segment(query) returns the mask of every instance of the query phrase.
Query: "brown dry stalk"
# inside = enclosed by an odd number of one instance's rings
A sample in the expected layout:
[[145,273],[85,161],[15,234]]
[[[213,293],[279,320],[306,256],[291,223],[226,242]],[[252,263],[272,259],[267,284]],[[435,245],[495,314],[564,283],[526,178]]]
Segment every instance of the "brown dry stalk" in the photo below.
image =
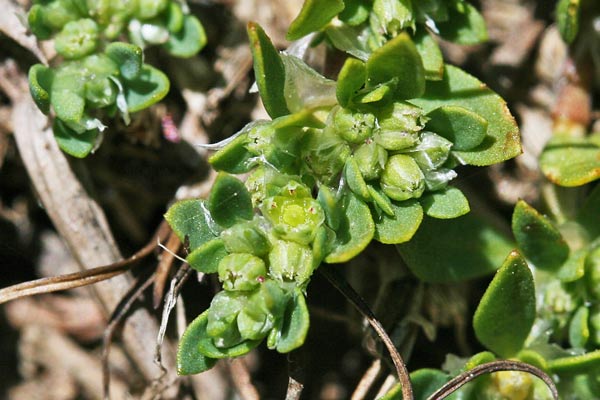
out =
[[345,296],[366,319],[378,335],[388,350],[396,370],[401,385],[402,395],[403,400],[413,400],[414,398],[411,380],[405,364],[402,358],[391,339],[364,299],[331,267],[322,266],[319,270],[332,285]]
[[181,246],[181,242],[175,233],[171,232],[167,239],[166,246],[167,250],[161,256],[160,261],[156,269],[156,275],[153,287],[153,305],[154,309],[158,309],[162,300],[167,279],[171,270],[172,264],[175,258],[175,255]]

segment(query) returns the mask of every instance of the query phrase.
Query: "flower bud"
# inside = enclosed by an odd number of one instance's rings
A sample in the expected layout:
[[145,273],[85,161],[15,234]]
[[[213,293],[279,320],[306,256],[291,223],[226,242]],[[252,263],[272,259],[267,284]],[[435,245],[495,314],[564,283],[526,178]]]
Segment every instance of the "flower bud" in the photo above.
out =
[[417,163],[422,170],[427,171],[433,170],[440,167],[448,158],[452,146],[452,142],[432,132],[422,132],[420,136],[420,142],[413,148],[406,151],[409,153]]
[[331,129],[326,128],[322,130],[310,130],[307,135],[303,156],[309,167],[318,178],[324,182],[329,183],[336,179],[344,166],[346,159],[351,153],[350,148],[346,142]]
[[311,198],[293,198],[281,196],[275,196],[265,200],[262,207],[263,214],[271,223],[277,236],[282,239],[291,240],[301,244],[307,245],[313,240],[317,228],[323,223],[325,218],[324,213],[319,203]]
[[346,141],[357,144],[363,142],[371,136],[375,123],[375,115],[368,113],[364,113],[354,112],[348,109],[340,108],[334,111],[333,125],[336,132]]
[[217,347],[225,348],[230,347],[239,343],[243,340],[237,328],[237,318],[239,313],[242,309],[247,299],[247,296],[238,292],[221,291],[214,296],[211,302],[207,317],[208,320],[206,330],[207,334],[214,338],[214,342]]
[[161,13],[165,10],[169,2],[168,0],[139,0],[138,7],[134,15],[141,20],[145,20],[150,19],[155,17]]
[[256,221],[239,223],[221,232],[221,238],[224,242],[225,248],[229,253],[248,253],[257,256],[262,256],[267,254],[270,249],[270,245],[268,239],[265,235],[259,228]]
[[224,289],[230,291],[247,291],[256,289],[264,279],[266,275],[266,267],[263,260],[251,254],[243,253],[235,253],[225,256],[220,262],[218,268],[218,273],[219,279],[223,284]]
[[379,126],[374,136],[375,141],[381,146],[387,150],[395,151],[409,148],[416,145],[419,141],[419,137],[418,132],[422,130],[425,124],[426,120],[420,108],[404,103],[397,102],[385,108],[382,113],[378,116],[378,122]]
[[313,259],[312,250],[307,246],[301,245],[294,242],[284,240],[280,240],[275,243],[269,255],[269,272],[270,276],[279,281],[293,281],[297,285],[301,285],[309,279],[313,271]]
[[388,152],[381,146],[374,142],[370,142],[362,145],[355,150],[354,157],[361,173],[365,180],[370,180],[379,178],[388,159]]
[[118,67],[108,56],[94,54],[84,58],[83,65],[88,72],[89,77],[85,83],[85,96],[87,101],[95,107],[99,108],[108,106],[114,104],[118,93],[118,89],[108,76],[117,76],[119,73]]
[[375,30],[386,34],[392,37],[396,36],[404,29],[410,27],[414,29],[415,27],[414,15],[411,0],[375,0],[373,4],[373,11],[371,23]]
[[266,281],[260,288],[249,296],[244,308],[240,312],[238,316],[237,323],[240,334],[244,339],[257,340],[264,338],[278,323],[282,319],[285,308],[289,300],[289,296],[276,282],[270,281]]
[[67,59],[77,59],[87,55],[95,51],[98,44],[98,25],[91,19],[82,19],[77,21],[71,21],[64,26],[61,32],[56,35],[55,40],[55,48],[57,52]]
[[425,188],[424,175],[412,157],[402,154],[398,154],[389,158],[381,177],[381,187],[384,193],[392,199],[399,201],[406,200],[412,198],[419,198],[423,193]]

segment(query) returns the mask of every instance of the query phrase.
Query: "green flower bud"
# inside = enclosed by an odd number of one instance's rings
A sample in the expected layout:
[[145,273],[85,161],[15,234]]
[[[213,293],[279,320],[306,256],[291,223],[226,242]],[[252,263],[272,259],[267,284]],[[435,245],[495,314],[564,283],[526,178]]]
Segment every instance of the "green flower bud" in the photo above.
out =
[[443,165],[448,158],[452,146],[452,142],[432,132],[422,132],[420,136],[420,142],[413,148],[406,151],[409,153],[417,163],[422,170],[427,171],[436,169]]
[[376,142],[387,150],[402,150],[413,146],[417,144],[419,140],[419,133],[425,125],[427,118],[423,116],[423,112],[420,108],[404,103],[397,102],[386,107],[378,116],[378,124],[379,128],[377,129],[374,137]]
[[223,348],[230,347],[239,343],[243,340],[237,327],[237,317],[247,301],[247,296],[238,292],[221,291],[214,296],[211,303],[207,317],[207,326],[206,330],[207,334],[214,338],[213,341],[215,346]]
[[281,324],[284,311],[290,297],[276,282],[270,281],[266,281],[261,287],[250,295],[245,306],[240,312],[238,316],[237,323],[240,334],[244,339],[257,340],[264,338],[269,332],[273,328]]
[[314,268],[312,250],[307,246],[301,245],[290,241],[280,240],[275,243],[269,255],[269,272],[270,276],[279,281],[293,281],[299,286],[306,282],[312,274]]
[[225,248],[229,253],[249,253],[258,256],[266,255],[270,249],[270,245],[268,239],[259,227],[258,221],[252,221],[239,223],[225,230],[221,233],[221,238],[224,242]]
[[387,34],[392,37],[397,36],[403,29],[411,27],[414,31],[415,26],[415,22],[413,18],[413,9],[411,0],[375,0],[373,4],[373,12],[371,20],[371,23],[375,30]]
[[497,392],[500,396],[500,398],[508,398],[516,400],[525,400],[530,399],[534,388],[532,377],[529,373],[517,371],[499,371],[491,375],[493,383]]
[[96,50],[98,43],[98,26],[92,19],[82,19],[70,22],[65,25],[60,33],[55,37],[55,48],[57,52],[67,59],[76,59],[88,55]]
[[77,20],[84,16],[78,8],[73,6],[69,0],[56,0],[42,6],[43,10],[41,11],[43,24],[55,31],[61,30],[67,23]]
[[343,108],[339,108],[334,111],[333,123],[335,131],[346,141],[357,144],[362,143],[372,135],[372,132],[375,125],[375,115],[368,113],[364,113],[354,112],[348,109]]
[[392,199],[400,201],[412,198],[419,198],[423,193],[425,188],[424,175],[413,158],[407,155],[399,154],[389,158],[381,177],[381,187],[384,193]]
[[277,236],[282,239],[291,240],[304,245],[308,245],[314,238],[316,231],[323,222],[325,218],[324,213],[319,203],[315,200],[311,198],[293,198],[281,196],[275,196],[265,200],[262,206],[262,211],[265,216],[271,223]]
[[303,157],[314,174],[318,176],[320,180],[327,184],[337,179],[339,174],[343,168],[347,157],[351,155],[351,150],[347,143],[331,129],[326,128],[322,130],[313,130],[309,131],[306,137],[307,139],[304,148]]
[[384,168],[388,158],[388,152],[381,146],[374,142],[371,141],[366,144],[364,144],[357,148],[354,153],[354,157],[361,173],[365,180],[371,180],[379,178]]
[[170,0],[139,0],[138,7],[134,15],[141,20],[147,20],[153,18],[157,16],[165,10]]
[[247,291],[256,289],[264,280],[266,275],[266,267],[263,260],[251,254],[243,253],[235,253],[225,256],[220,262],[218,268],[218,273],[219,279],[223,284],[224,289],[230,291]]
[[432,191],[436,191],[445,188],[450,180],[454,179],[458,174],[452,169],[441,168],[436,170],[428,171],[424,172],[425,179],[425,183],[427,190]]
[[108,76],[118,76],[119,72],[117,64],[105,55],[101,54],[98,55],[94,54],[83,59],[83,66],[88,77],[85,83],[85,96],[87,101],[93,106],[99,108],[108,106],[115,103],[118,92],[116,85]]

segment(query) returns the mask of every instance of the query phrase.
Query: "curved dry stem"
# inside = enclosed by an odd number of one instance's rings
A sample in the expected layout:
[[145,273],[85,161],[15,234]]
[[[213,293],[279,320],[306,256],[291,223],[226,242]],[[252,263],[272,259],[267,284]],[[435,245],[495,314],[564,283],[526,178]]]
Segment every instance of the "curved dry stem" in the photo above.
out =
[[0,290],[0,304],[23,297],[39,294],[43,294],[75,288],[88,285],[105,280],[109,279],[128,271],[133,263],[151,254],[156,247],[156,239],[164,237],[169,231],[169,227],[166,223],[162,223],[150,242],[129,258],[107,265],[79,272],[33,280],[14,285]]
[[465,372],[446,383],[443,387],[434,392],[427,400],[440,400],[446,398],[461,387],[479,376],[490,373],[501,371],[520,371],[529,373],[541,379],[549,388],[555,400],[559,399],[557,390],[555,385],[551,378],[542,370],[529,364],[518,361],[508,360],[500,360],[483,364]]
[[356,291],[331,267],[323,266],[319,270],[331,284],[345,296],[367,320],[372,327],[376,332],[388,350],[394,364],[401,385],[402,395],[403,400],[414,400],[412,385],[407,368],[401,356],[397,350],[391,339],[368,305]]

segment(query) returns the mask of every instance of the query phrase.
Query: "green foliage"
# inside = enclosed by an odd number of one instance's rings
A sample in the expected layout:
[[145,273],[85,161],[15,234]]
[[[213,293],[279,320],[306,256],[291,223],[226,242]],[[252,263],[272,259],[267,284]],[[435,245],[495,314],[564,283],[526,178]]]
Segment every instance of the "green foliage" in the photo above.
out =
[[564,135],[556,135],[548,142],[540,158],[540,164],[542,171],[547,178],[558,185],[570,187],[579,186],[593,181],[600,178],[600,132],[587,137],[581,138]]
[[[56,51],[63,61],[50,68],[37,64],[31,68],[29,74],[30,92],[40,110],[46,114],[53,110],[55,114],[54,133],[60,148],[68,154],[80,158],[87,156],[98,145],[106,126],[99,120],[103,116],[113,117],[118,111],[126,124],[130,121],[129,114],[142,110],[161,100],[169,92],[169,79],[160,71],[143,62],[143,48],[150,45],[161,45],[169,54],[179,57],[189,57],[197,53],[207,42],[201,23],[182,9],[182,4],[172,0],[128,2],[113,1],[93,2],[73,2],[66,0],[35,1],[28,15],[29,27],[40,40],[53,39]],[[129,35],[130,44],[116,41],[125,35]]]

